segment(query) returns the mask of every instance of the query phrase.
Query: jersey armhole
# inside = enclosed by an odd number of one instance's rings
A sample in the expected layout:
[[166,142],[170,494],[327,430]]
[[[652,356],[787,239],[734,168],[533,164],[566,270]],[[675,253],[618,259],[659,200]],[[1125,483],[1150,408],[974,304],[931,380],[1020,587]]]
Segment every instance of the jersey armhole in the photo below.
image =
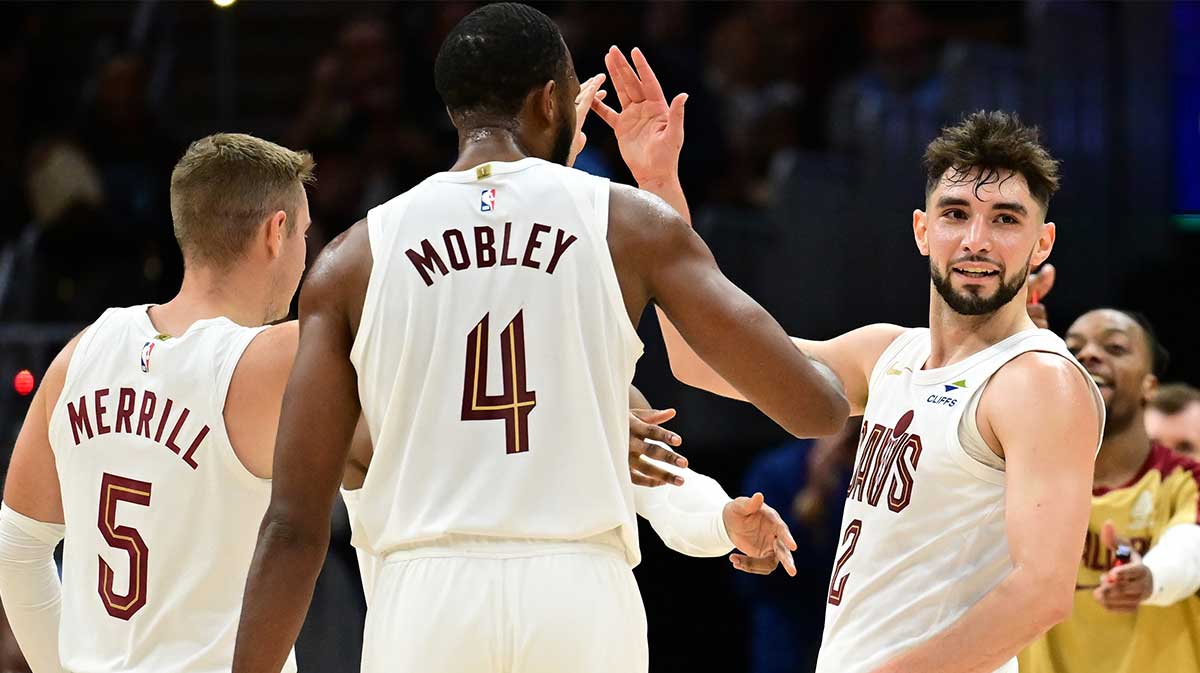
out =
[[372,259],[372,266],[364,296],[359,323],[350,348],[349,359],[358,371],[363,355],[363,351],[366,347],[366,338],[374,324],[376,296],[379,291],[380,277],[388,271],[390,240],[383,229],[385,213],[394,223],[403,217],[411,200],[411,191],[394,200],[371,209],[367,213],[366,221],[368,244]]
[[611,184],[609,179],[589,176],[596,183],[593,200],[595,221],[599,224],[595,244],[597,256],[606,263],[602,273],[616,320],[635,362],[644,352],[644,344],[629,317],[625,306],[612,254],[607,239],[609,227]]
[[266,331],[270,326],[246,329],[231,340],[223,360],[214,373],[213,386],[213,402],[215,413],[213,417],[219,420],[219,427],[212,429],[224,447],[221,451],[227,466],[250,484],[270,484],[271,480],[253,474],[238,455],[228,432],[224,415],[226,402],[233,377],[246,351],[252,342]]
[[924,328],[906,328],[893,339],[879,356],[871,370],[868,382],[868,402],[870,395],[870,390],[875,388],[892,360],[896,358],[923,333]]
[[83,364],[100,329],[119,308],[108,308],[94,322],[82,329],[74,351],[68,361],[62,387],[58,397],[50,411],[48,419],[51,450],[58,459],[57,443],[53,441],[54,429],[56,425],[56,421],[70,396],[79,372],[84,366]]

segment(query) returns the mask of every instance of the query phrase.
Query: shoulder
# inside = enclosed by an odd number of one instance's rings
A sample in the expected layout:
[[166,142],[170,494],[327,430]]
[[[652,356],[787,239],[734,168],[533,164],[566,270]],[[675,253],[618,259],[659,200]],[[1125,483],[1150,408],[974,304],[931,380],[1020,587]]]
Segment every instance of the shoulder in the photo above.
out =
[[300,299],[301,313],[318,304],[337,303],[348,294],[358,290],[360,302],[371,273],[372,259],[368,228],[368,221],[365,217],[330,241],[317,257],[304,279]]
[[991,378],[980,401],[980,415],[1003,441],[1004,435],[1045,435],[1062,432],[1077,436],[1092,437],[1088,432],[1080,432],[1080,428],[1090,428],[1096,441],[1090,444],[1093,449],[1098,445],[1100,411],[1090,384],[1077,366],[1059,354],[1040,351],[1029,351],[1016,356],[1002,366]]
[[90,326],[74,336],[54,358],[43,376],[38,391],[45,405],[48,419],[56,405],[66,383],[67,373],[81,338],[87,333]]
[[235,376],[249,374],[251,379],[266,377],[271,379],[281,376],[286,379],[296,352],[299,332],[297,321],[293,320],[268,327],[255,336],[247,347],[238,365]]

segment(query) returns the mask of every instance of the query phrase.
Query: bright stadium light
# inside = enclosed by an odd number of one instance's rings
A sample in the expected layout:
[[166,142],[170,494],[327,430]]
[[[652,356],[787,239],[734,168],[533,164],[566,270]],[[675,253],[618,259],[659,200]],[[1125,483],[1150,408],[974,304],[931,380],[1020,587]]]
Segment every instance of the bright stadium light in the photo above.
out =
[[233,5],[238,0],[212,0],[214,4],[218,7],[223,8],[227,8]]

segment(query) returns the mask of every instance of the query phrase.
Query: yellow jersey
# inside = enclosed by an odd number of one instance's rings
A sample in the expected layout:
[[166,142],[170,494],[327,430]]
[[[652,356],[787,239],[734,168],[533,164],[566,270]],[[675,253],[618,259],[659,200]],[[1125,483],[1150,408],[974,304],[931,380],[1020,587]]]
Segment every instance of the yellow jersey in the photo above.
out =
[[1112,552],[1101,543],[1100,532],[1106,520],[1113,521],[1118,536],[1130,539],[1135,550],[1144,555],[1171,525],[1197,522],[1200,514],[1200,464],[1159,445],[1153,445],[1144,465],[1129,483],[1116,489],[1094,489],[1087,539],[1078,574],[1073,613],[1068,620],[1056,626],[1032,644],[1019,657],[1020,673],[1163,673],[1188,672],[1200,670],[1200,595],[1194,595],[1166,607],[1142,606],[1133,614],[1107,611],[1095,599],[1092,593],[1112,564]]

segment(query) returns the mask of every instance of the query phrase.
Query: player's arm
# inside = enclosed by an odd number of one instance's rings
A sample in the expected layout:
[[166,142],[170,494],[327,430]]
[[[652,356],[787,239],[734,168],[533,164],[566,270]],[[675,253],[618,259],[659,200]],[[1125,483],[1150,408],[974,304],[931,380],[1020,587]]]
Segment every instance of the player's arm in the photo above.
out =
[[4,504],[0,512],[0,594],[10,625],[25,658],[34,673],[62,671],[58,653],[58,639],[61,614],[61,586],[53,556],[54,549],[64,536],[65,530],[60,488],[54,456],[49,437],[49,422],[65,382],[67,369],[79,339],[76,335],[52,362],[31,402],[15,445],[4,487]]
[[349,358],[353,337],[350,308],[354,291],[361,293],[371,266],[364,222],[351,228],[328,246],[312,267],[301,293],[299,347],[284,397],[274,459],[272,496],[259,533],[259,539],[247,581],[233,665],[234,673],[277,673],[283,665],[303,623],[328,546],[330,517],[360,409],[355,372]]
[[708,249],[682,218],[659,198],[641,190],[615,184],[611,186],[609,243],[630,316],[639,316],[647,301],[656,300],[695,351],[750,401],[787,430],[798,436],[830,434],[841,428],[849,411],[840,383],[796,350],[776,321],[767,312],[721,273]]
[[283,394],[292,368],[298,345],[299,326],[297,321],[289,321],[268,328],[257,335],[246,348],[232,376],[225,402],[224,417],[231,444],[236,454],[247,470],[257,477],[268,479],[272,478],[272,467]]
[[1005,578],[949,628],[885,664],[875,673],[991,673],[1049,628],[1069,617],[1090,508],[1094,456],[1099,440],[1100,413],[1088,385],[1075,367],[1057,355],[1027,352],[1000,369],[988,385],[978,411],[981,433],[994,435],[1006,459],[1006,534],[1013,568]]

